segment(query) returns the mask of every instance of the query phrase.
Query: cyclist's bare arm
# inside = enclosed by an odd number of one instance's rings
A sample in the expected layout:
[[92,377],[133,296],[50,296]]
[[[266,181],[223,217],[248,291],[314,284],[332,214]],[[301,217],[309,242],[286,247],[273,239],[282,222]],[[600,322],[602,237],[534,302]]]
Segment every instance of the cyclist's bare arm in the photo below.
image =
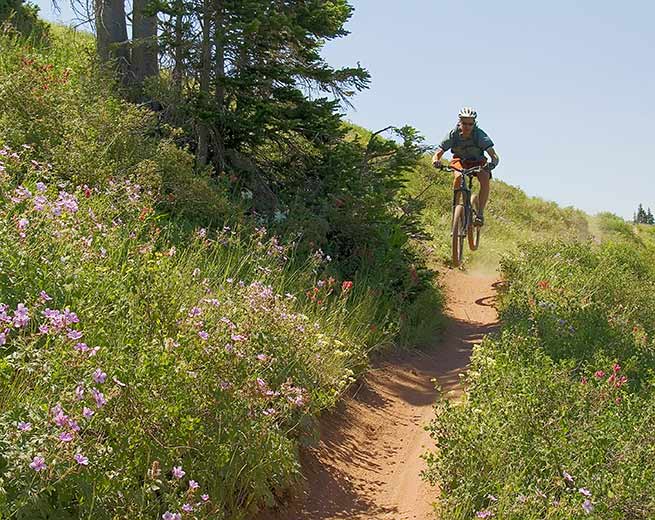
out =
[[433,156],[432,161],[433,166],[440,164],[440,161],[445,152],[445,151],[440,148],[438,148]]
[[491,160],[491,162],[494,166],[494,168],[498,165],[499,161],[499,157],[493,147],[491,147],[486,150],[486,153],[490,156]]

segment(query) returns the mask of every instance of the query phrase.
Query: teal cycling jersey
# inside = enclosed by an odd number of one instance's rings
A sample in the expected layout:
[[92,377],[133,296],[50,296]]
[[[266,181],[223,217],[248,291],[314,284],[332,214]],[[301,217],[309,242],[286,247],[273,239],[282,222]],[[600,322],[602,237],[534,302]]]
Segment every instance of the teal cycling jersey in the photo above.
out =
[[471,134],[468,138],[464,138],[461,133],[459,126],[449,132],[439,146],[444,151],[452,150],[453,156],[467,161],[478,161],[484,158],[484,152],[488,149],[494,146],[494,144],[490,137],[480,128],[475,126]]

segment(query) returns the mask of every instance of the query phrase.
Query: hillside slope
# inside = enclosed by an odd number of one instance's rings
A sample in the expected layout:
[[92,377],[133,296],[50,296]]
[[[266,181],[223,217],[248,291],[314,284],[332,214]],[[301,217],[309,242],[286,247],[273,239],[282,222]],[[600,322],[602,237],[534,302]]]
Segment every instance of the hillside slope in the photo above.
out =
[[[521,243],[527,241],[551,241],[555,239],[585,241],[592,237],[589,227],[588,214],[574,208],[563,208],[555,203],[528,196],[520,189],[495,178],[492,182],[490,199],[486,212],[486,219],[479,251],[472,253],[465,248],[465,266],[474,269],[495,269],[504,253],[514,252]],[[450,239],[452,200],[452,173],[438,172],[432,168],[430,160],[426,157],[412,175],[408,177],[409,208],[418,214],[437,257],[446,262],[450,257]],[[502,176],[502,166],[496,175]]]

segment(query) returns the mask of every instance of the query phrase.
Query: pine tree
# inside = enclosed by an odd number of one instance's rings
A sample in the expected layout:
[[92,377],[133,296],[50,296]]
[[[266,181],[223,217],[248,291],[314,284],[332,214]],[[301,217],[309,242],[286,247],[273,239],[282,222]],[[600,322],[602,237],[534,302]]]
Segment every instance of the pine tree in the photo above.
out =
[[650,208],[649,207],[646,214],[645,223],[652,225],[655,224],[655,219],[652,213]]
[[[340,69],[331,68],[322,58],[320,52],[325,42],[346,35],[344,25],[352,14],[352,7],[344,0],[309,1],[305,0],[233,0],[189,1],[183,4],[177,0],[161,10],[172,14],[183,6],[184,36],[171,33],[175,25],[171,18],[164,21],[161,40],[163,52],[176,64],[177,77],[186,76],[185,93],[187,104],[183,111],[193,117],[201,164],[210,159],[218,172],[222,171],[236,153],[244,153],[253,158],[252,150],[265,144],[280,152],[289,145],[299,151],[338,134],[340,125],[339,106],[355,92],[367,88],[369,74],[359,66]],[[180,46],[184,47],[186,58],[183,74],[180,70],[179,60]]]

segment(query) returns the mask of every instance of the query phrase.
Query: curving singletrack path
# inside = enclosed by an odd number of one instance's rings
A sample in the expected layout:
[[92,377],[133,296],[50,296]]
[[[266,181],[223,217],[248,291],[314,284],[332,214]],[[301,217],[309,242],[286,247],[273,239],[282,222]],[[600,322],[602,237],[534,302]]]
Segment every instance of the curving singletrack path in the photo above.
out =
[[369,520],[433,520],[431,503],[439,492],[423,482],[419,476],[425,465],[420,456],[433,445],[424,427],[433,417],[436,394],[432,380],[436,378],[444,391],[454,398],[461,394],[460,375],[466,369],[472,347],[497,326],[497,315],[494,305],[496,278],[451,270],[443,273],[442,278],[448,301],[447,313],[449,320],[446,330],[438,345],[431,349],[397,354],[375,365],[360,385],[331,413],[321,421],[321,439],[317,446],[303,453],[302,464],[306,480],[304,488],[285,511],[267,512],[260,520],[323,520],[346,519]]

